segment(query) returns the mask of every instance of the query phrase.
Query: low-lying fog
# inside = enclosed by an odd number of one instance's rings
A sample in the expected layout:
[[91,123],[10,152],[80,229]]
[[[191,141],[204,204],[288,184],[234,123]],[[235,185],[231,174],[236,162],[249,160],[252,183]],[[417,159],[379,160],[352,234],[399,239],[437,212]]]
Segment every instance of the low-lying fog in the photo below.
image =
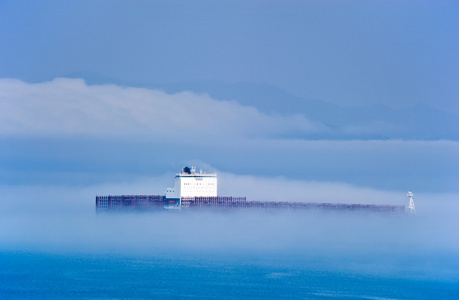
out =
[[[238,255],[249,253],[253,254],[314,256],[360,260],[366,257],[362,263],[379,261],[381,266],[425,271],[433,269],[447,276],[459,277],[456,270],[459,265],[459,241],[457,234],[459,228],[457,195],[427,194],[415,194],[417,215],[377,213],[306,211],[252,211],[244,210],[228,212],[199,211],[96,214],[94,204],[96,195],[119,194],[161,194],[166,187],[173,183],[166,176],[129,183],[81,188],[46,186],[10,186],[1,188],[0,233],[0,248],[6,251],[40,251],[58,253],[68,253],[156,255],[171,253],[181,253],[185,255],[206,254]],[[380,203],[408,205],[406,192],[391,192],[366,189],[340,184],[303,182],[277,178],[242,177],[229,174],[222,174],[219,178],[221,185],[219,194],[224,195],[247,196],[249,200],[277,200],[356,203]]]

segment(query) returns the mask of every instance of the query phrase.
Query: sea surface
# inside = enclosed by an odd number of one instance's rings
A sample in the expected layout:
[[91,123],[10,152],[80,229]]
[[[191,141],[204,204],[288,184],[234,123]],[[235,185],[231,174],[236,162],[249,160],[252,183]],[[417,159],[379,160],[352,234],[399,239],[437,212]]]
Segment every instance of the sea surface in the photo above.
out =
[[[74,254],[70,255],[23,252],[1,252],[0,257],[0,298],[7,299],[209,299],[459,299],[459,279],[456,275],[448,278],[443,272],[436,274],[435,270],[415,272],[394,272],[384,267],[384,261],[374,261],[378,257],[356,258],[299,255],[265,254],[212,254],[202,255],[196,254],[189,256],[178,253],[156,256],[135,256]],[[437,262],[447,268],[448,263],[446,257],[444,262]]]

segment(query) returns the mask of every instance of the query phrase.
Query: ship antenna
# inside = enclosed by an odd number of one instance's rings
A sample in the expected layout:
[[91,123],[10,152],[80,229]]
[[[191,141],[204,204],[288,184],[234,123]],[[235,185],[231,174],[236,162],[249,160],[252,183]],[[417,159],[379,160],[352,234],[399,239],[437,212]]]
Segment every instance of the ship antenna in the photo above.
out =
[[410,191],[407,194],[407,195],[409,198],[409,202],[408,209],[411,214],[415,214],[415,207],[413,198],[413,194],[410,189]]

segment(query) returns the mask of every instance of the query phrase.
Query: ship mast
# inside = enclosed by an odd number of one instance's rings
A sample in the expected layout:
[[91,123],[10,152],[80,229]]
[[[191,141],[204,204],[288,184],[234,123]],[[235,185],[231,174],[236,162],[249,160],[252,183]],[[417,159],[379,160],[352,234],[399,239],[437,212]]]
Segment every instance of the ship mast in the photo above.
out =
[[408,209],[411,214],[415,214],[415,207],[413,198],[413,194],[410,189],[410,191],[407,194],[407,195],[409,198],[409,202]]

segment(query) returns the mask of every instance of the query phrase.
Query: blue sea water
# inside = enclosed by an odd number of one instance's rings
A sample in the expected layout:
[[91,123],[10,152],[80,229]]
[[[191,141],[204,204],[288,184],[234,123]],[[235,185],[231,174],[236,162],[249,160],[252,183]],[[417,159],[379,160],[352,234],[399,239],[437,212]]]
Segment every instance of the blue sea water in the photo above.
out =
[[[379,261],[374,257],[354,257],[350,259],[343,256],[312,255],[276,253],[200,254],[187,255],[178,253],[164,254],[154,256],[142,255],[92,254],[56,254],[33,252],[4,251],[0,255],[0,298],[5,299],[200,299],[459,299],[459,278],[453,269],[458,265],[449,265],[450,260],[446,258],[442,261],[429,261],[433,265],[431,271],[393,271],[384,268],[386,256]],[[436,271],[453,268],[452,277]]]

